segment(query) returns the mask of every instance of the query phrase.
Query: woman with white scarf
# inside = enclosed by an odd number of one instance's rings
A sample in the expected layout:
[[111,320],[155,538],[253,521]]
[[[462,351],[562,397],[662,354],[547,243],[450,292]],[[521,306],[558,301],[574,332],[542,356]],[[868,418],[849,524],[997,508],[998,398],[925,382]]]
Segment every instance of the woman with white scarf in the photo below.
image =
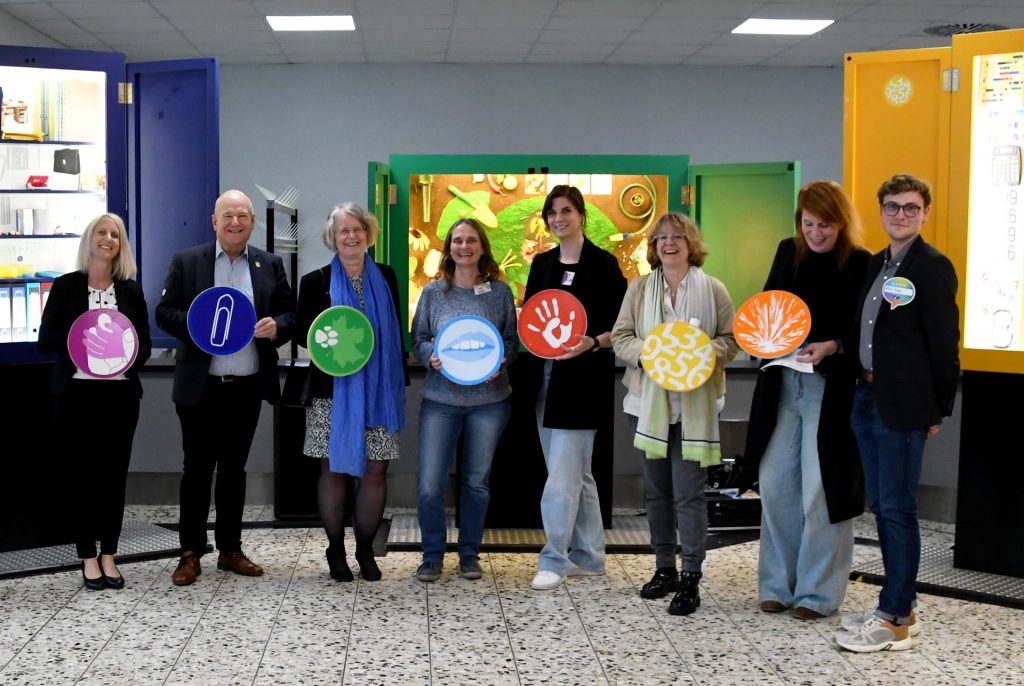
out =
[[[615,354],[627,364],[623,382],[629,390],[622,405],[635,432],[634,445],[641,450],[648,520],[656,559],[656,572],[640,593],[644,599],[662,598],[675,591],[667,611],[674,615],[691,615],[700,604],[699,587],[706,550],[707,510],[705,495],[707,467],[721,463],[718,416],[725,396],[724,365],[736,355],[737,347],[732,331],[734,310],[726,286],[700,269],[708,254],[697,224],[682,213],[667,213],[656,222],[648,243],[647,260],[654,271],[631,282],[611,334]],[[642,369],[640,360],[644,338],[659,324],[674,321],[690,322],[709,335],[716,355],[715,371],[706,383],[690,392],[670,392],[657,385]],[[677,536],[681,547],[682,574],[676,572],[675,555]]]

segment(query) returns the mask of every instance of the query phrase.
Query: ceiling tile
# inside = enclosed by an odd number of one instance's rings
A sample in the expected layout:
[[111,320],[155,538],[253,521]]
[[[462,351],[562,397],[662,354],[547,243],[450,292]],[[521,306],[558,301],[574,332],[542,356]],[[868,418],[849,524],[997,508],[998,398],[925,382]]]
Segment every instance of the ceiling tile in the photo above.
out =
[[944,17],[942,23],[987,23],[1000,24],[1012,28],[1019,28],[1024,25],[1024,7],[1011,8],[1005,7],[977,7],[956,12]]
[[272,31],[267,30],[263,31],[247,31],[225,32],[209,30],[207,31],[193,31],[186,34],[190,41],[199,46],[236,45],[260,44],[277,45]]
[[718,19],[727,18],[743,20],[752,16],[755,11],[762,7],[766,3],[759,1],[744,0],[737,2],[667,2],[652,14],[652,18],[681,18],[685,19],[704,18],[713,18]]
[[820,35],[871,35],[890,36],[913,35],[919,34],[930,22],[918,21],[870,21],[844,20],[828,27],[822,31]]
[[470,29],[479,28],[516,30],[521,29],[529,29],[538,30],[544,28],[549,20],[547,16],[536,15],[518,16],[506,16],[502,17],[486,15],[469,15],[457,14],[453,20],[453,27]]
[[684,32],[662,31],[639,31],[630,35],[622,44],[627,45],[672,45],[676,44],[691,45],[702,45],[714,42],[721,34],[713,32]]
[[149,49],[143,48],[134,48],[130,50],[123,50],[126,54],[126,58],[129,62],[136,61],[149,61],[179,59],[195,58],[205,56],[199,51],[190,47],[176,49],[154,47]]
[[220,0],[216,1],[204,0],[149,0],[159,13],[165,17],[178,19],[182,18],[215,17],[251,17],[262,16],[248,0]]
[[562,0],[558,5],[554,14],[558,16],[603,17],[648,17],[661,6],[661,2],[646,0],[629,0],[625,2],[617,0]]
[[410,29],[396,30],[372,30],[368,29],[360,32],[367,44],[381,42],[396,43],[409,42],[448,41],[451,31],[447,29],[439,29],[417,30]]
[[893,21],[923,23],[937,20],[956,12],[958,8],[943,5],[929,4],[905,5],[886,5],[876,4],[867,6],[846,18],[848,20],[868,22]]
[[608,44],[594,43],[577,43],[573,44],[565,43],[537,43],[531,51],[531,54],[558,55],[608,55],[614,50],[614,46]]
[[683,63],[684,56],[663,55],[648,55],[638,56],[616,52],[605,59],[605,63],[610,64],[639,65],[677,65]]
[[665,17],[659,18],[653,17],[648,19],[640,26],[638,30],[669,31],[704,31],[729,32],[741,23],[743,19],[717,18],[681,18]]
[[450,15],[455,13],[455,0],[357,0],[356,15],[413,16],[422,16],[440,14],[446,14]]
[[555,16],[550,19],[546,28],[554,30],[581,31],[631,31],[636,29],[645,21],[641,17],[581,17]]
[[356,30],[413,30],[422,29],[426,30],[442,28],[447,30],[452,24],[452,17],[447,15],[417,16],[406,16],[397,15],[393,16],[362,16],[355,18]]
[[534,64],[600,64],[604,62],[605,57],[600,55],[568,55],[530,54],[524,62]]
[[356,10],[356,4],[354,0],[255,0],[251,4],[260,15],[282,15],[286,16],[299,15],[354,15]]
[[554,0],[516,0],[512,2],[505,0],[459,0],[456,11],[458,15],[521,16],[540,15],[544,16],[551,15],[558,3]]
[[2,5],[4,11],[14,17],[25,21],[63,18],[65,15],[59,12],[48,4],[42,3],[32,3],[22,2],[22,3]]
[[462,40],[451,43],[448,47],[449,54],[454,53],[471,53],[475,54],[482,53],[508,54],[527,53],[533,46],[534,42],[503,43],[487,41],[479,41],[475,40],[469,41]]
[[484,42],[499,44],[510,43],[534,43],[539,35],[539,31],[517,30],[504,31],[493,29],[478,29],[472,30],[466,29],[452,31],[450,40],[454,46],[463,41]]
[[64,3],[53,5],[57,10],[66,16],[73,19],[135,18],[152,18],[161,16],[147,2],[122,2],[98,2]]
[[100,31],[111,32],[135,32],[142,33],[166,31],[171,31],[176,28],[166,20],[160,17],[148,18],[122,17],[112,17],[108,18],[81,18],[73,20],[86,30],[96,32]]
[[453,54],[449,53],[445,61],[452,64],[518,64],[525,62],[525,54],[519,55],[476,54]]
[[185,47],[191,45],[180,32],[158,32],[143,34],[119,33],[102,33],[98,32],[94,34],[97,38],[122,51],[127,47],[138,48],[150,46],[154,48],[177,47]]
[[870,4],[866,2],[837,2],[828,4],[783,2],[781,3],[767,3],[750,16],[759,18],[772,19],[829,19],[838,20],[850,16]]
[[226,32],[249,31],[272,31],[265,17],[253,15],[251,16],[215,17],[205,16],[183,17],[169,18],[169,22],[180,30],[184,32],[218,30]]
[[630,31],[582,32],[543,30],[537,40],[542,43],[553,44],[563,43],[578,44],[618,44],[630,35]]

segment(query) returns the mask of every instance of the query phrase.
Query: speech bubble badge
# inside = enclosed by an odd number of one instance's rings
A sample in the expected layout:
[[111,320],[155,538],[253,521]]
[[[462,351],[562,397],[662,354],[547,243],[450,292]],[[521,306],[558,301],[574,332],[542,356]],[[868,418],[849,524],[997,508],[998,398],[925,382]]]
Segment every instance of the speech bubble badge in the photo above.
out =
[[476,385],[485,381],[497,372],[504,357],[504,343],[498,330],[490,321],[477,316],[467,315],[450,320],[441,330],[435,338],[434,355],[441,360],[441,374],[454,383],[461,385]]
[[566,353],[562,346],[575,344],[586,331],[587,325],[587,316],[582,304],[572,293],[558,289],[548,289],[539,292],[529,299],[523,306],[520,313],[517,326],[520,339],[526,349],[533,354],[544,359],[553,359]]
[[764,359],[772,359],[786,356],[796,350],[805,342],[811,327],[811,315],[808,307],[801,298],[787,291],[771,290],[754,295],[741,305],[734,317],[734,336],[740,348],[752,356]]
[[687,322],[665,322],[657,326],[645,337],[641,354],[641,365],[654,382],[670,391],[691,391],[706,383],[713,373],[717,357],[708,334]]
[[216,286],[207,289],[198,294],[189,308],[187,316],[187,325],[189,333],[196,345],[202,350],[212,355],[223,356],[232,354],[243,349],[253,338],[256,321],[256,312],[253,305],[245,294],[237,289],[221,286]]
[[883,283],[882,290],[883,298],[890,303],[891,310],[895,310],[898,307],[906,305],[913,301],[916,295],[916,287],[910,280],[904,277],[893,277],[888,279]]
[[337,377],[351,375],[363,368],[370,358],[375,344],[375,338],[371,324],[362,311],[348,306],[334,306],[323,311],[313,322],[307,335],[307,345],[311,360],[317,367],[329,375]]
[[72,360],[78,368],[88,375],[100,379],[113,378],[125,372],[136,360],[138,352],[138,335],[130,320],[122,313],[114,309],[101,308],[87,311],[76,318],[69,331],[67,342],[67,349]]

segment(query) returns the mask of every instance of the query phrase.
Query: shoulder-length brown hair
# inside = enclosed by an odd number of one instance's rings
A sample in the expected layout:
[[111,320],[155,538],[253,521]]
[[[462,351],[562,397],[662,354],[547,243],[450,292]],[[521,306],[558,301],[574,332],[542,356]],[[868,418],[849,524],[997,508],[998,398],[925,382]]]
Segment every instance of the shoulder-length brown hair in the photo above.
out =
[[836,228],[837,233],[836,242],[833,248],[838,264],[842,266],[850,255],[861,245],[861,224],[857,213],[850,199],[839,184],[830,180],[819,180],[810,183],[803,187],[798,194],[795,221],[796,232],[795,239],[797,249],[795,261],[798,265],[811,253],[802,230],[802,216],[806,210]]
[[483,283],[500,278],[500,269],[492,254],[490,243],[485,230],[474,218],[459,218],[451,227],[446,235],[442,253],[438,278],[443,278],[447,283],[446,290],[450,289],[453,283],[456,265],[451,255],[451,245],[453,233],[458,226],[466,225],[475,230],[480,241],[482,250],[478,265],[478,269]]

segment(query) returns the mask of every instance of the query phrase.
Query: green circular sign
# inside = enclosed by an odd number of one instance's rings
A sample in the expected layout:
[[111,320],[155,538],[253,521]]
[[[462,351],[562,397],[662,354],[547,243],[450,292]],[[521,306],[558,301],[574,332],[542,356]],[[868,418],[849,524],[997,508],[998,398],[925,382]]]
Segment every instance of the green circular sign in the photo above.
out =
[[370,322],[360,310],[347,306],[336,306],[327,309],[316,317],[307,335],[307,344],[311,360],[319,369],[331,376],[348,376],[358,371],[369,361],[374,345],[374,335]]

